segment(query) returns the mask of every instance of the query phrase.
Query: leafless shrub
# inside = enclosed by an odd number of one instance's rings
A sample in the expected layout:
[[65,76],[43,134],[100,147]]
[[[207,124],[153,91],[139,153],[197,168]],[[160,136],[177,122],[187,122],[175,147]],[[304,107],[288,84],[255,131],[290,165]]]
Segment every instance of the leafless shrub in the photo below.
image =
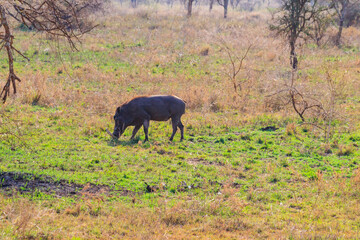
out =
[[332,21],[331,15],[326,11],[324,11],[314,16],[313,22],[309,27],[308,31],[306,31],[306,35],[319,46],[321,46],[323,41],[326,34],[326,32]]
[[332,76],[327,68],[326,73],[325,92],[322,103],[322,107],[318,113],[319,118],[322,120],[323,130],[325,135],[325,139],[328,140],[333,136],[334,130],[334,124],[333,126],[334,121],[340,119],[342,116],[339,106],[340,101],[346,98],[345,88],[346,86],[346,82],[342,80],[344,79],[344,75],[341,76],[341,78],[337,79]]
[[325,140],[328,141],[333,135],[335,126],[334,121],[339,120],[341,117],[338,104],[340,100],[344,98],[344,89],[346,85],[345,83],[333,78],[326,68],[326,75],[324,83],[318,83],[317,86],[309,86],[309,84],[301,83],[299,79],[298,73],[296,70],[292,70],[289,82],[285,81],[281,89],[267,96],[269,105],[277,106],[277,108],[284,108],[288,106],[301,118],[301,125],[312,125],[323,131]]
[[252,89],[253,83],[249,75],[249,71],[247,72],[246,77],[239,79],[239,73],[243,70],[243,63],[252,47],[252,44],[248,45],[245,51],[241,57],[239,57],[235,50],[228,45],[222,38],[220,41],[222,48],[225,52],[230,62],[230,65],[226,71],[225,69],[225,74],[228,80],[232,85],[234,93],[240,98],[243,105],[247,105],[246,104],[249,98],[251,87]]

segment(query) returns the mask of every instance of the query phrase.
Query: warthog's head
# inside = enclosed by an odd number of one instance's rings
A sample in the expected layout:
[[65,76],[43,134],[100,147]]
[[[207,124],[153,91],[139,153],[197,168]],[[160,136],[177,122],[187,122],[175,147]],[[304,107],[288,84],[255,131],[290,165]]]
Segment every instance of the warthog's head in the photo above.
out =
[[125,124],[125,120],[124,117],[121,112],[121,107],[118,107],[114,116],[115,124],[114,130],[112,134],[114,136],[112,137],[118,138],[122,135],[126,128]]

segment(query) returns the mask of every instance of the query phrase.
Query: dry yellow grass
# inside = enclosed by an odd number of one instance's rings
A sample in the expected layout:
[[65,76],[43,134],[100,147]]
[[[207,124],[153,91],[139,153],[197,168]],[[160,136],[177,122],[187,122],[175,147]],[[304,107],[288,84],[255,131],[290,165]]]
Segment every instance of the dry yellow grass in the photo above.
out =
[[[103,16],[99,16],[100,26],[94,31],[82,39],[81,51],[103,52],[107,44],[114,45],[121,43],[125,45],[140,43],[141,47],[127,47],[121,51],[113,50],[109,55],[114,61],[127,62],[132,66],[126,71],[115,69],[107,71],[98,68],[94,62],[85,58],[79,68],[73,69],[76,60],[66,60],[61,63],[45,63],[49,71],[36,71],[25,69],[20,75],[24,81],[19,85],[19,94],[12,100],[30,104],[40,95],[39,104],[53,106],[65,104],[87,111],[103,114],[112,113],[117,105],[137,95],[164,94],[174,94],[183,98],[188,104],[188,109],[202,112],[238,110],[250,115],[266,112],[266,96],[278,90],[286,78],[286,73],[289,69],[288,49],[282,40],[273,37],[265,24],[269,19],[269,15],[265,10],[255,13],[231,12],[228,20],[223,20],[218,10],[210,14],[205,9],[201,9],[189,20],[182,15],[183,9],[176,7],[169,9],[163,6],[149,7],[142,7],[130,10],[117,6]],[[321,73],[323,68],[331,68],[332,74],[335,78],[346,78],[346,84],[350,86],[348,95],[355,96],[359,94],[358,63],[356,58],[347,57],[343,50],[335,48],[308,48],[304,46],[298,49],[303,58],[300,63],[300,68],[303,73],[302,81],[314,90],[324,88],[319,85],[324,77]],[[223,49],[223,43],[229,46],[236,55],[241,56],[249,45],[254,44],[237,79],[242,88],[240,98],[233,88],[233,83],[229,81],[226,74],[231,70],[229,59]],[[344,38],[356,46],[356,29],[347,29]],[[38,45],[39,51],[48,51],[52,54],[57,54],[53,47]],[[84,84],[100,83],[90,92]],[[29,43],[22,43],[21,47],[24,52],[30,48]],[[54,75],[54,66],[60,72],[70,74]],[[153,74],[156,69],[165,70],[164,74]],[[33,40],[41,42],[41,36],[35,36]],[[136,91],[125,91],[129,86]],[[194,69],[192,74],[186,71],[190,68]]]

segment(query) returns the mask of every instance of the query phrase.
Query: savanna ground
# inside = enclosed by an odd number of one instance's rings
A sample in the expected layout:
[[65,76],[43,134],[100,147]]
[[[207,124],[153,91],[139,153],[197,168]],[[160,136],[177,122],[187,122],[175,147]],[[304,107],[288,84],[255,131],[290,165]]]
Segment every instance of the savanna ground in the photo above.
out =
[[[23,80],[19,85],[19,93],[0,106],[0,187],[0,239],[255,239],[262,238],[297,239],[343,239],[360,237],[360,150],[360,97],[359,60],[360,30],[354,27],[345,29],[342,48],[334,47],[330,41],[336,30],[331,29],[326,33],[323,46],[318,47],[311,42],[302,42],[299,49],[300,59],[298,84],[334,109],[336,115],[330,123],[330,136],[315,125],[303,124],[290,106],[282,106],[274,95],[290,77],[288,50],[283,41],[268,30],[269,13],[266,9],[253,12],[230,12],[227,20],[223,20],[221,9],[217,8],[210,14],[206,8],[195,7],[193,16],[187,20],[185,10],[177,5],[172,8],[156,5],[130,9],[124,6],[112,6],[113,11],[98,15],[99,26],[83,38],[78,52],[70,52],[65,44],[20,28],[16,30],[16,45],[31,61],[17,57],[15,64],[18,76]],[[151,94],[174,94],[187,101],[187,111],[183,118],[185,129],[185,140],[179,143],[179,132],[172,143],[168,141],[171,131],[170,122],[151,122],[149,142],[143,143],[144,136],[141,130],[135,140],[129,142],[130,129],[116,142],[104,130],[113,128],[113,117],[116,107],[135,96]],[[252,45],[236,81],[242,85],[236,92],[226,73],[232,70],[224,45],[228,46],[232,54],[242,56],[250,44]],[[325,79],[330,77],[339,90],[335,103],[328,103],[328,86]],[[1,61],[1,80],[7,76],[7,62],[3,54]]]

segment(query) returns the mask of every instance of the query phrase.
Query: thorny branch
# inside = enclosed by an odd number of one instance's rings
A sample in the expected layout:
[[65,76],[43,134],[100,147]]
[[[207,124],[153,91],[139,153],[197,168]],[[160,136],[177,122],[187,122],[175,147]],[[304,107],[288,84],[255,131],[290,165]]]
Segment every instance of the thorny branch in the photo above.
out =
[[276,92],[266,96],[267,97],[272,97],[279,94],[284,93],[286,94],[286,101],[284,105],[290,104],[301,119],[304,124],[306,121],[305,116],[304,116],[307,111],[311,109],[316,108],[319,110],[324,111],[324,108],[322,103],[316,99],[313,98],[308,96],[305,97],[295,86],[296,70],[291,71],[291,80],[289,85],[285,84],[284,88]]
[[[301,125],[311,125],[321,129],[324,133],[325,141],[328,141],[334,133],[334,120],[341,118],[340,112],[342,111],[338,107],[339,100],[346,98],[345,88],[346,84],[343,79],[345,79],[345,74],[341,77],[337,79],[330,75],[329,70],[326,68],[326,83],[319,89],[315,91],[322,95],[318,100],[309,90],[303,89],[295,84],[296,76],[296,71],[292,71],[291,79],[289,84],[285,84],[283,88],[276,92],[265,97],[270,97],[277,96],[285,100],[285,104],[283,101],[283,106],[290,104],[302,121]],[[309,112],[310,109],[316,115],[313,115],[315,122],[307,122],[304,114]]]

